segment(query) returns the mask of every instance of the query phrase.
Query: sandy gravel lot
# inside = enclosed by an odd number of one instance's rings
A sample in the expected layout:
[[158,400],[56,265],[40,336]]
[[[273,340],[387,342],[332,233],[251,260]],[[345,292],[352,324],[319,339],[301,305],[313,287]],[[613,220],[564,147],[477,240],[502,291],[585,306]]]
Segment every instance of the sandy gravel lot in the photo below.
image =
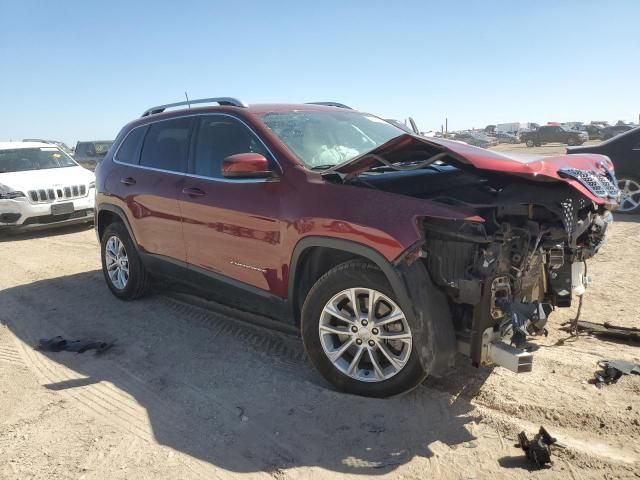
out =
[[[299,338],[248,324],[246,315],[213,304],[192,301],[165,288],[136,303],[119,302],[108,292],[99,269],[99,250],[93,229],[77,228],[9,238],[0,242],[0,479],[138,479],[235,478],[320,479],[369,475],[388,479],[530,479],[603,479],[640,477],[640,376],[630,376],[601,390],[588,383],[599,359],[620,358],[640,362],[639,347],[584,337],[557,345],[566,335],[555,328],[576,313],[574,309],[555,314],[548,338],[538,338],[533,373],[516,375],[502,369],[473,369],[464,360],[444,378],[430,380],[409,395],[389,400],[366,399],[332,392],[307,363]],[[594,280],[586,298],[582,318],[597,322],[610,321],[631,326],[640,324],[636,270],[640,262],[640,217],[618,216],[610,240],[589,270]],[[520,429],[534,433],[542,424],[567,447],[557,450],[553,467],[532,472],[514,442]],[[32,347],[39,338],[56,335],[72,338],[117,339],[116,347],[103,355],[37,352]]]

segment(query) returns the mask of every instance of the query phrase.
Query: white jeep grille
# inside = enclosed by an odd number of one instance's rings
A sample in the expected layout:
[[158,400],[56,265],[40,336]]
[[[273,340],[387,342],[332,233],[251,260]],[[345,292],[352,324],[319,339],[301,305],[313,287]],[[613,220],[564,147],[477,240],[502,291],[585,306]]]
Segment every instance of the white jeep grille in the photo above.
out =
[[71,186],[60,186],[52,188],[32,190],[28,191],[28,196],[32,203],[48,203],[62,199],[72,199],[84,197],[87,193],[87,185],[73,185]]

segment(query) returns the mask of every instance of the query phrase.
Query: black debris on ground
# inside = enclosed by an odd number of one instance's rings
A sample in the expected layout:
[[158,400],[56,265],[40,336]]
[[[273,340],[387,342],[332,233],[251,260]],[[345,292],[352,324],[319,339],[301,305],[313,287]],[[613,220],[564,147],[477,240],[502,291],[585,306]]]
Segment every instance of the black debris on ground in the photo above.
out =
[[554,438],[541,426],[539,432],[534,436],[532,440],[528,439],[524,431],[518,434],[519,444],[518,446],[523,449],[528,460],[538,468],[542,468],[547,464],[551,464],[551,446],[556,443],[556,439]]
[[598,388],[602,388],[606,385],[616,383],[623,375],[640,374],[640,364],[637,364],[623,360],[603,360],[598,362],[598,366],[601,369],[595,372],[595,377],[592,381]]
[[83,353],[89,350],[95,350],[97,355],[108,350],[114,345],[115,341],[107,342],[88,340],[67,340],[60,336],[57,336],[49,339],[40,339],[36,349],[43,351],[54,352],[66,351],[79,353]]

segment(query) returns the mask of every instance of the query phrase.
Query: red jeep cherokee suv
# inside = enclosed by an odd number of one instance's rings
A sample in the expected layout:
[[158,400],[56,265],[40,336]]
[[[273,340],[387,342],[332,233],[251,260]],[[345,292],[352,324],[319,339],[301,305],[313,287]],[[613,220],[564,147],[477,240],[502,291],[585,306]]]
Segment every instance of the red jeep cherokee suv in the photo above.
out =
[[[620,195],[609,158],[591,154],[550,157],[526,163],[462,143],[412,135],[375,116],[340,105],[251,105],[224,97],[155,107],[124,127],[97,170],[96,227],[100,241],[104,276],[113,295],[128,300],[143,296],[151,276],[167,276],[208,291],[223,302],[299,326],[309,358],[321,374],[342,391],[372,396],[387,396],[410,390],[430,374],[436,375],[452,365],[456,352],[463,352],[476,365],[499,364],[518,372],[531,371],[532,359],[526,348],[527,336],[544,333],[547,315],[556,307],[570,307],[573,298],[584,294],[583,264],[599,250]],[[217,106],[190,108],[205,101]]]

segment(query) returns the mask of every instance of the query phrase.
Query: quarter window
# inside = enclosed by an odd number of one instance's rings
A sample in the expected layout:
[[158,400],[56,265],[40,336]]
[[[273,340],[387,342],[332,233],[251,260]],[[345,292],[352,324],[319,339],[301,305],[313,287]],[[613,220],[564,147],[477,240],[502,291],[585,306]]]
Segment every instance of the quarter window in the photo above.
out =
[[265,147],[251,131],[237,119],[220,115],[209,115],[201,118],[199,122],[194,158],[193,173],[203,176],[217,178],[222,177],[222,165],[224,158],[234,154],[247,153],[260,153],[269,159],[270,157]]
[[140,165],[165,170],[179,172],[186,172],[191,128],[192,123],[191,118],[180,118],[176,119],[157,122],[151,125],[144,141],[140,161]]
[[131,164],[137,164],[139,160],[141,147],[147,128],[145,127],[139,127],[132,130],[127,136],[117,152],[115,159],[120,162]]

